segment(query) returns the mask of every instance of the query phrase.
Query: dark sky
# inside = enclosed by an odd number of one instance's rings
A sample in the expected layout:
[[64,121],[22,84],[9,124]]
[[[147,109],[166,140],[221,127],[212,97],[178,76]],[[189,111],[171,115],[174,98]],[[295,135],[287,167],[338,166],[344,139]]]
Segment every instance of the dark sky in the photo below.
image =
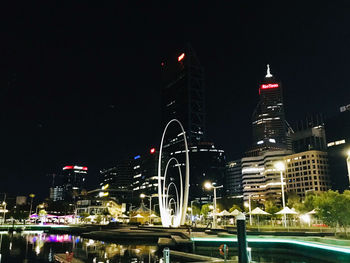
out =
[[321,112],[331,115],[342,105],[350,104],[350,10],[345,1],[331,1],[326,5],[313,1],[273,3],[248,1],[211,1],[211,5],[198,1],[170,1],[174,4],[163,4],[147,1],[139,1],[129,5],[120,3],[132,1],[107,1],[102,5],[99,0],[95,5],[58,3],[54,5],[45,0],[42,4],[2,7],[2,28],[0,42],[0,69],[1,73],[0,102],[0,137],[1,141],[0,174],[1,178],[0,191],[21,195],[33,192],[44,198],[47,194],[48,174],[57,173],[64,165],[75,164],[88,166],[90,187],[96,182],[98,169],[111,166],[119,159],[144,153],[151,147],[159,145],[161,129],[160,124],[160,62],[165,55],[178,52],[188,41],[192,44],[205,70],[208,137],[227,152],[228,159],[237,157],[250,143],[250,118],[258,98],[258,81],[265,76],[267,62],[271,65],[271,72],[283,82],[287,119],[291,122],[303,118],[309,113]]

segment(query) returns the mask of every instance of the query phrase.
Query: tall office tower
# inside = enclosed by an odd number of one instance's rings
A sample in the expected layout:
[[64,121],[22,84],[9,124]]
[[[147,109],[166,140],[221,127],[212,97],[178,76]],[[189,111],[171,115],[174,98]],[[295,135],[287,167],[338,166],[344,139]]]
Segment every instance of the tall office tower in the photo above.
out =
[[242,180],[242,166],[241,159],[236,159],[238,160],[231,161],[226,164],[224,186],[225,191],[225,195],[229,197],[234,197],[241,196],[243,193]]
[[109,197],[110,197],[122,203],[131,202],[132,198],[132,185],[134,173],[133,164],[133,160],[129,159],[119,160],[114,167],[106,169],[102,169],[100,172],[100,188],[105,188],[109,193]]
[[[194,51],[188,44],[187,47],[168,59],[161,62],[162,74],[162,130],[170,120],[175,119],[179,120],[182,124],[186,133],[186,137],[189,145],[190,165],[190,187],[189,196],[190,200],[196,199],[207,203],[212,192],[204,191],[203,188],[205,181],[210,181],[218,185],[223,183],[223,178],[225,163],[225,158],[224,151],[216,148],[213,143],[206,140],[205,109],[204,82],[204,74],[200,63]],[[169,158],[174,157],[180,162],[180,166],[184,175],[185,154],[183,136],[178,136],[183,133],[176,125],[172,125],[169,129],[165,138],[164,150]],[[168,170],[171,175],[169,176],[170,180],[177,180],[178,167],[174,165]],[[218,197],[222,192],[218,191]]]
[[131,185],[133,178],[133,173],[132,160],[130,159],[126,159],[118,161],[117,161],[115,166],[111,168],[106,169],[102,169],[100,172],[100,187],[101,187],[108,184],[109,189],[110,188],[122,190],[129,190],[131,189]]
[[319,114],[312,116],[308,117],[305,121],[299,121],[295,126],[294,133],[291,134],[292,143],[293,151],[296,153],[312,150],[326,151],[327,148],[326,143],[326,137],[324,124],[323,120],[323,116]]
[[349,190],[350,170],[350,163],[346,163],[348,159],[350,162],[350,157],[349,153],[350,149],[350,103],[349,105],[340,107],[340,111],[335,116],[328,118],[325,123],[325,127],[327,140],[327,149],[329,161],[330,172],[332,184],[332,189],[342,191]]
[[[203,187],[206,181],[214,183],[219,186],[224,184],[224,180],[226,159],[224,151],[220,149],[216,148],[214,144],[210,142],[201,142],[194,145],[189,146],[190,170],[190,190],[189,194],[191,200],[196,199],[200,203],[207,203],[211,201],[213,197],[213,190],[209,191]],[[183,160],[184,150],[172,152],[170,156],[174,156],[180,160]],[[223,195],[223,188],[217,189],[217,196],[220,197]]]
[[[141,155],[134,156],[133,167],[133,179],[132,186],[134,194],[135,200],[139,203],[139,197],[142,193],[149,196],[158,194],[158,160],[159,152],[155,148],[151,148],[149,151]],[[153,201],[155,205],[158,202],[154,199]]]
[[64,166],[61,173],[57,175],[53,175],[52,185],[50,189],[50,198],[54,201],[61,201],[59,200],[71,201],[75,199],[81,192],[85,188],[85,184],[86,178],[88,172],[88,168],[84,166],[68,165],[70,166]]
[[285,150],[291,148],[288,132],[288,127],[285,118],[282,89],[282,85],[270,72],[269,64],[267,66],[267,73],[265,77],[261,82],[259,88],[259,101],[254,112],[252,117],[253,137],[253,144],[251,149],[247,153],[248,156],[255,156],[266,150]]
[[[176,55],[169,58],[161,63],[162,75],[162,94],[161,98],[162,112],[162,127],[164,128],[167,123],[174,118],[179,120],[182,124],[186,132],[189,143],[196,143],[205,140],[205,118],[204,85],[204,73],[199,61],[194,51],[190,45],[187,45],[187,47]],[[174,140],[177,138],[177,134],[173,133]]]

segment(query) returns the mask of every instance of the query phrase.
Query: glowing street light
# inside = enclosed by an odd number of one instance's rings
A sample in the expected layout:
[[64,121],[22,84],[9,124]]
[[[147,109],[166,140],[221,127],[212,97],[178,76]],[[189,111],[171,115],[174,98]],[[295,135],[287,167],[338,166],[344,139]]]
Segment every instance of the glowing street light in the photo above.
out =
[[150,211],[149,214],[149,224],[151,224],[151,219],[152,209],[151,211],[152,205],[152,197],[155,197],[151,195],[150,196],[146,195],[143,193],[141,193],[140,196],[141,199],[143,199],[147,197],[148,198],[149,198],[150,205],[149,206]]
[[107,197],[109,194],[109,192],[99,192],[99,197]]
[[212,183],[208,182],[207,181],[204,185],[205,188],[209,190],[212,188],[213,188],[213,187]]
[[214,193],[214,200],[213,200],[214,205],[213,209],[214,207],[213,214],[213,226],[214,230],[216,228],[217,218],[216,211],[217,213],[216,204],[216,189],[223,188],[223,185],[219,186],[214,186],[214,184],[210,182],[206,182],[204,185],[205,188],[209,190],[213,189]]
[[[276,163],[275,162],[274,166],[276,169],[276,170],[280,171],[281,187],[282,196],[282,200],[283,210],[285,207],[285,201],[284,188],[284,184],[283,173],[285,170],[285,166],[284,162],[281,161]],[[286,226],[286,216],[284,213],[283,217],[284,221],[284,225]]]
[[109,186],[109,184],[107,184],[103,186],[102,185],[101,189],[104,190],[108,188]]
[[285,170],[285,166],[284,162],[280,161],[278,162],[276,162],[274,166],[278,171],[284,171]]

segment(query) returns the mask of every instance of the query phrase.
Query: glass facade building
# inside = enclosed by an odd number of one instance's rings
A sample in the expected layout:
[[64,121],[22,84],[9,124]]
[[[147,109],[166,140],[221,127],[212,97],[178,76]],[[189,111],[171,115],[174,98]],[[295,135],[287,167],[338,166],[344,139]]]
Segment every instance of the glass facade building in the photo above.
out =
[[225,195],[229,197],[236,196],[240,196],[243,194],[242,179],[242,166],[241,159],[236,159],[238,160],[231,161],[226,164],[225,173],[224,187],[225,191]]
[[270,74],[270,70],[268,65],[267,74],[259,86],[259,100],[252,117],[253,139],[253,143],[252,147],[247,154],[251,156],[258,155],[260,151],[267,150],[283,150],[291,148],[291,143],[288,134],[288,128],[286,123],[283,100],[282,85],[277,79]]
[[334,116],[330,117],[326,119],[325,126],[327,142],[327,148],[332,186],[334,190],[344,191],[349,189],[349,172],[347,166],[347,162],[348,154],[350,150],[350,103],[349,105],[341,107],[339,112]]
[[[193,49],[189,44],[182,51],[175,55],[163,60],[161,64],[162,82],[161,98],[162,116],[162,130],[168,122],[173,119],[178,119],[182,124],[186,132],[189,143],[195,143],[205,140],[205,106],[204,83],[204,74],[203,69]],[[171,134],[173,139],[176,139],[177,135],[176,133]]]
[[59,175],[55,175],[53,178],[52,186],[50,189],[50,198],[55,201],[63,200],[68,201],[74,200],[81,192],[85,187],[86,179],[88,171],[88,168],[84,166],[71,165],[63,167],[62,171]]
[[[190,183],[189,200],[197,199],[201,202],[207,202],[211,199],[212,191],[203,191],[205,181],[210,181],[219,185],[223,184],[225,163],[225,158],[224,151],[216,148],[214,144],[207,140],[206,132],[205,111],[204,78],[204,71],[192,47],[188,44],[183,50],[165,60],[161,63],[162,79],[162,92],[161,96],[162,114],[162,131],[170,120],[175,119],[179,120],[182,124],[185,131],[189,149],[190,169]],[[169,127],[165,140],[163,160],[165,164],[170,158],[174,157],[179,161],[180,165],[173,165],[168,169],[169,176],[169,180],[176,182],[178,179],[178,166],[182,170],[182,174],[185,175],[185,147],[182,132],[175,124]],[[220,189],[218,196],[223,195]]]

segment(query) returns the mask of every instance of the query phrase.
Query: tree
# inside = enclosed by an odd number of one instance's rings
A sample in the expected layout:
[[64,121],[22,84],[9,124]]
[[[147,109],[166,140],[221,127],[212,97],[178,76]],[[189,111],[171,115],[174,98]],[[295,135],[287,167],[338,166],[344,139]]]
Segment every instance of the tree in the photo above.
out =
[[[251,199],[251,210],[252,210],[259,206],[259,205],[258,201]],[[244,207],[245,212],[249,212],[249,201],[246,201]]]
[[300,204],[298,208],[295,208],[299,211],[304,213],[306,212],[313,211],[311,210],[315,209],[316,205],[315,203],[316,195],[314,192],[308,192],[306,195],[305,200]]
[[279,211],[280,209],[280,208],[276,206],[274,202],[270,200],[266,200],[264,204],[265,206],[265,211],[271,214],[273,216],[271,217],[276,217],[275,213]]
[[298,207],[299,209],[301,204],[300,200],[300,196],[295,192],[288,192],[287,195],[287,206],[291,208],[296,208],[294,209],[299,210]]
[[85,212],[81,212],[79,215],[81,219],[81,221],[85,222],[86,223],[90,221],[91,220],[87,218],[91,215],[90,214]]
[[337,191],[330,190],[323,193],[318,196],[316,196],[314,202],[317,207],[317,215],[327,224],[334,227],[338,226],[344,228],[346,232],[346,227],[350,226],[350,205],[349,207],[350,199],[350,191],[345,191],[342,195]]
[[98,224],[100,224],[102,220],[102,216],[101,215],[97,215],[95,218],[95,222]]
[[237,210],[241,212],[242,211],[241,207],[235,204],[229,209],[229,212],[231,212],[237,209]]
[[217,200],[217,208],[222,211],[223,210],[228,210],[234,205],[236,205],[242,207],[242,198],[236,198],[224,197]]
[[39,211],[39,216],[46,216],[47,214],[47,212],[43,209]]
[[211,209],[208,207],[212,205],[210,204],[205,204],[203,205],[202,205],[200,213],[202,215],[206,218],[208,214]]
[[197,215],[201,214],[201,210],[200,205],[198,202],[193,202],[192,205],[192,215]]

